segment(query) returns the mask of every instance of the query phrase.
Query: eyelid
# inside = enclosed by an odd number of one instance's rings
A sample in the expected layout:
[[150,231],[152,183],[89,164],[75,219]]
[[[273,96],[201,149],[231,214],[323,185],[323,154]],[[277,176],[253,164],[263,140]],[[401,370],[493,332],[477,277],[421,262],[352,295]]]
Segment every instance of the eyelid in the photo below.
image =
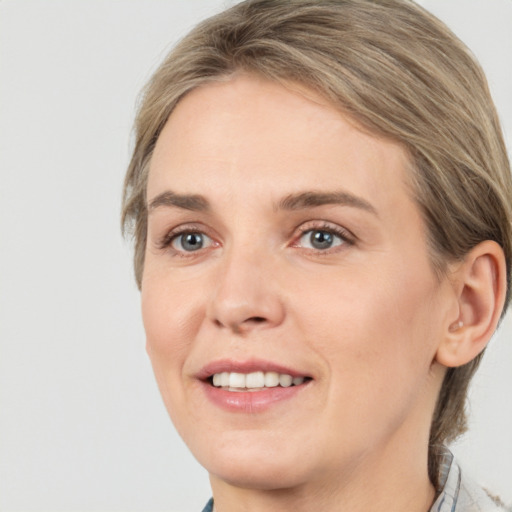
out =
[[[340,246],[347,245],[355,245],[357,238],[353,233],[347,229],[337,224],[323,220],[316,220],[312,221],[308,221],[297,228],[293,236],[292,247],[300,247],[298,244],[303,235],[311,231],[326,231],[340,238],[344,243]],[[322,250],[305,248],[305,250],[312,251],[319,253],[327,254],[331,252],[331,249]],[[332,248],[334,251],[339,245]]]
[[[195,223],[184,223],[166,231],[163,235],[156,240],[155,244],[158,249],[163,250],[170,250],[174,253],[185,257],[204,252],[212,247],[218,247],[220,244],[216,239],[215,235],[206,226]],[[305,222],[295,229],[290,246],[300,248],[299,241],[307,232],[316,230],[321,231],[326,231],[340,238],[344,243],[325,250],[303,248],[304,250],[317,253],[328,254],[339,249],[341,246],[352,245],[356,244],[357,238],[350,230],[335,223],[324,220],[312,220]],[[213,241],[209,246],[199,250],[187,252],[178,250],[171,247],[174,240],[184,233],[195,233],[204,235]]]
[[[208,249],[214,245],[214,241],[210,237],[204,233],[200,232],[201,233],[196,232],[186,231],[185,232],[176,234],[171,239],[169,246],[175,253],[179,253],[181,255],[191,255],[194,253],[199,253],[204,250]],[[193,250],[187,250],[184,246],[184,238],[190,236],[190,234],[201,238],[201,245]]]
[[[212,245],[218,245],[213,234],[211,234],[207,228],[193,223],[186,223],[177,226],[165,232],[164,235],[157,239],[156,245],[158,249],[165,250],[171,250],[177,254],[186,254],[186,252],[178,250],[172,247],[172,243],[181,235],[188,233],[200,234],[212,240],[212,244],[204,249],[208,249]],[[201,252],[201,248],[197,251],[191,251],[190,254],[197,252]]]

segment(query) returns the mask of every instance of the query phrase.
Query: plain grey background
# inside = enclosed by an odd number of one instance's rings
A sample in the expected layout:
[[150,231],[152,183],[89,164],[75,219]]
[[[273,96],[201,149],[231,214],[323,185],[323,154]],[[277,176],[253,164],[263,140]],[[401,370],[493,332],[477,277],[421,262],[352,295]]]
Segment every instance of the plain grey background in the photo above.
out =
[[[0,510],[5,512],[150,511],[200,511],[210,494],[206,471],[199,467],[175,433],[160,399],[144,349],[145,341],[139,313],[139,296],[132,278],[130,249],[119,233],[120,190],[131,144],[130,132],[138,92],[170,47],[199,20],[234,2],[215,0],[4,0],[0,2]],[[512,503],[512,323],[510,315],[494,338],[471,391],[471,430],[453,449],[474,476]],[[474,50],[484,67],[512,149],[512,0],[425,0],[420,2],[440,17]]]

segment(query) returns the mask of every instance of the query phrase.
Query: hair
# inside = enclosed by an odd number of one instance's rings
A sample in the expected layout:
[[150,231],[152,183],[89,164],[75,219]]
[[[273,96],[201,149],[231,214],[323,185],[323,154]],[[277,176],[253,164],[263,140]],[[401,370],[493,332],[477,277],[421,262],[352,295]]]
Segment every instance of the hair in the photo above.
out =
[[[508,158],[498,118],[483,71],[466,46],[438,19],[410,0],[246,0],[199,24],[169,54],[146,86],[135,122],[135,146],[124,184],[122,223],[124,232],[131,232],[134,238],[134,265],[137,284],[141,287],[147,232],[146,190],[150,160],[159,135],[179,100],[194,88],[215,81],[227,80],[238,72],[252,73],[285,84],[292,82],[305,86],[327,99],[333,106],[356,121],[363,130],[401,143],[410,154],[410,174],[413,193],[427,227],[429,249],[434,269],[441,277],[449,262],[461,260],[476,245],[485,240],[494,240],[503,248],[507,266],[507,291],[504,312],[510,299],[510,272],[512,260],[512,183]],[[465,411],[468,385],[480,362],[481,354],[468,364],[447,370],[437,402],[431,426],[429,450],[429,477],[437,487],[439,448],[465,431],[467,422]]]

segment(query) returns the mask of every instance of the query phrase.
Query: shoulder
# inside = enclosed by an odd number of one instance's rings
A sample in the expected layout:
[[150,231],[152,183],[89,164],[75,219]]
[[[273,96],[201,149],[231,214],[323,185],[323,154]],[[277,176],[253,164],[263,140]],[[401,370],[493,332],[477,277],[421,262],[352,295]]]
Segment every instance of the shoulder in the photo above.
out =
[[[504,505],[498,497],[493,497],[485,490],[466,476],[461,469],[462,475],[459,499],[460,505],[460,512],[473,512],[473,510],[476,512],[506,512],[507,510]],[[459,504],[455,510],[459,512]]]
[[204,508],[202,512],[213,512],[213,498],[211,498],[208,502]]
[[504,507],[498,498],[493,497],[481,487],[472,480],[459,465],[450,452],[446,450],[446,454],[443,463],[443,488],[430,510],[430,512],[512,512]]

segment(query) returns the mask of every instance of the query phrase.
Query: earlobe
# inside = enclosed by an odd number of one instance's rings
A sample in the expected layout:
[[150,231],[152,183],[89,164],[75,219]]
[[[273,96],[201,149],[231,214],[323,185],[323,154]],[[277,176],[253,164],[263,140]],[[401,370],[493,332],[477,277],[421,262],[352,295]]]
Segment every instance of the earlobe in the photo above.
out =
[[473,248],[467,255],[462,263],[455,272],[454,279],[458,303],[458,316],[448,319],[445,333],[436,353],[436,361],[447,367],[456,367],[468,363],[483,351],[497,327],[504,304],[506,289],[506,265],[503,250],[495,241],[484,241]]

